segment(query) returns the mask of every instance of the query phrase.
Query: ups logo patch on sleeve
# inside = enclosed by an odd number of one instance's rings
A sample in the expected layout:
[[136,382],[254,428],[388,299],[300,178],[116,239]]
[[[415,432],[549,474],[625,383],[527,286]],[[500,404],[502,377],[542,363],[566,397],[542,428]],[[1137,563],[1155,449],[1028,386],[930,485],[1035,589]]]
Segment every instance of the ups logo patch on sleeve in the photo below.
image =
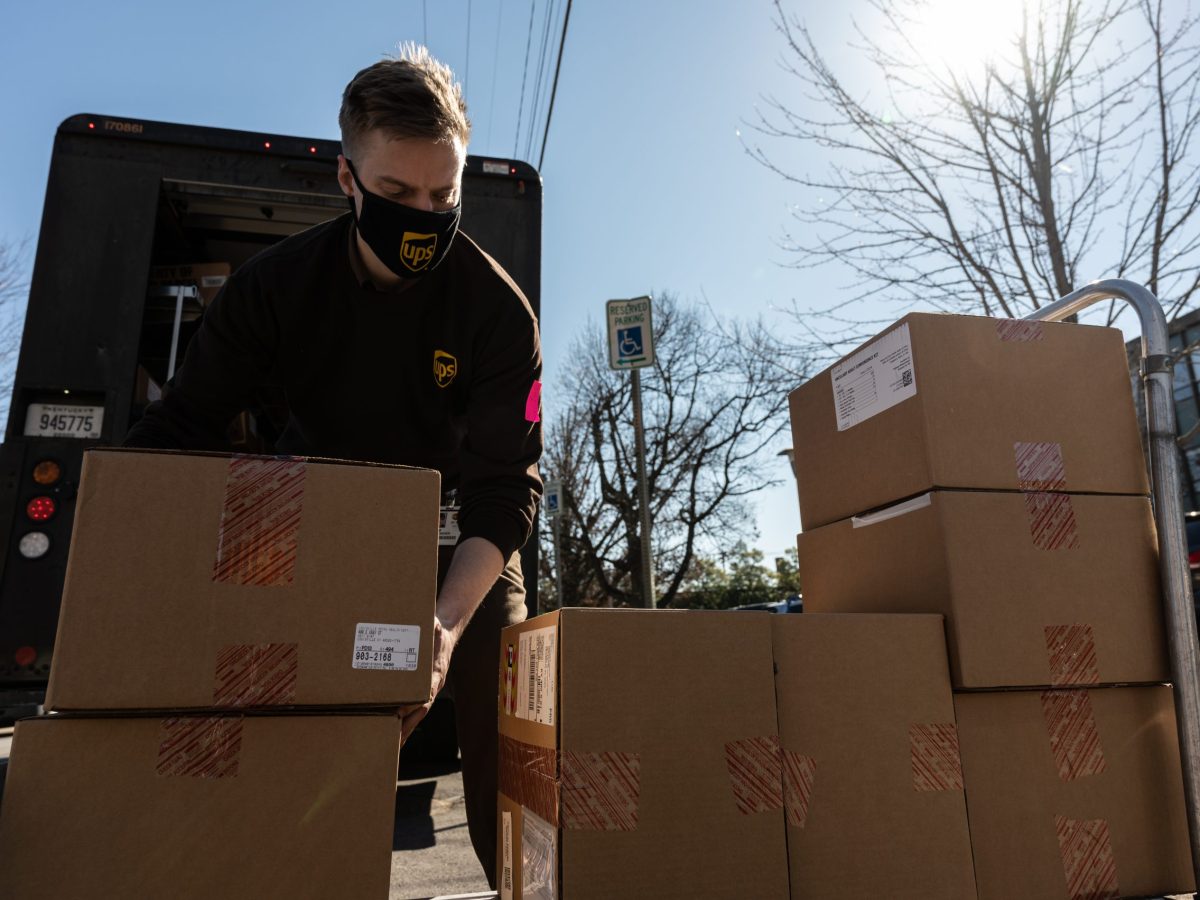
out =
[[442,350],[435,350],[433,358],[433,370],[435,382],[439,388],[444,388],[449,386],[457,375],[458,365],[456,358],[452,355]]

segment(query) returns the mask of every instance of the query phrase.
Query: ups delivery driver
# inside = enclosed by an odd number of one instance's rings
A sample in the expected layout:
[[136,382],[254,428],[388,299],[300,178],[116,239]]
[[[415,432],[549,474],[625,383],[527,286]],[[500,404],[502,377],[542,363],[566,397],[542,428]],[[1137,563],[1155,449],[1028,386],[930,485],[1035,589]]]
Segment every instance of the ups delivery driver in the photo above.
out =
[[[470,128],[462,93],[450,70],[421,47],[407,46],[397,58],[381,61],[357,73],[344,90],[339,119],[343,153],[338,159],[338,180],[351,212],[282,241],[243,264],[210,305],[178,371],[125,439],[129,447],[224,450],[228,424],[264,390],[286,397],[287,421],[276,444],[276,452],[430,467],[441,472],[444,490],[457,492],[461,534],[455,546],[441,548],[434,632],[433,697],[448,683],[454,696],[470,837],[489,881],[495,879],[499,631],[525,618],[524,590],[517,552],[529,537],[542,486],[537,467],[542,448],[540,417],[541,356],[538,328],[530,305],[510,276],[458,228],[462,174]],[[402,720],[405,739],[428,709],[428,704]]]

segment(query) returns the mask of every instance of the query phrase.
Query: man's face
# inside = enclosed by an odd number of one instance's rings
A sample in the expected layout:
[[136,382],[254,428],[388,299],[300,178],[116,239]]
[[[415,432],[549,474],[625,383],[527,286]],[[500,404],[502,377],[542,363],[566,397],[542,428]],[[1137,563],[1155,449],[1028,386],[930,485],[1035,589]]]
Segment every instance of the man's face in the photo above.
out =
[[[465,148],[460,140],[438,141],[421,138],[393,139],[378,131],[370,131],[362,138],[352,160],[359,178],[367,191],[407,206],[426,211],[445,211],[458,205],[461,192],[461,180],[465,159]],[[338,179],[343,192],[354,199],[356,208],[361,215],[362,198],[351,174],[345,156],[338,156]]]

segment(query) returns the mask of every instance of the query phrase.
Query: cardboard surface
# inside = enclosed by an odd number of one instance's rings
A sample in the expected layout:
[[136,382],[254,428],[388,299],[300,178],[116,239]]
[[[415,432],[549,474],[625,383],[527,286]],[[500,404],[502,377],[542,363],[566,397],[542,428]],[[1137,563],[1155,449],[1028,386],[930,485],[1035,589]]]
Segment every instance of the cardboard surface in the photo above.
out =
[[[912,313],[842,361],[791,392],[790,409],[802,524],[805,531],[939,487],[1014,490],[1028,487],[1086,493],[1147,494],[1148,488],[1122,337],[1119,330],[1060,323],[1034,323],[978,317]],[[897,349],[885,345],[883,358],[872,359],[872,346],[907,327],[912,364],[896,363]],[[839,398],[835,398],[834,375],[838,374]],[[890,359],[886,372],[877,366]]]
[[1158,686],[1041,692],[1035,691],[959,694],[955,696],[968,810],[980,900],[1071,900],[1075,897],[1157,896],[1191,892],[1193,882],[1171,688]]
[[[266,897],[363,900],[387,900],[389,888],[395,783],[400,731],[398,718],[386,716],[234,717],[222,718],[223,730],[202,732],[192,752],[173,755],[164,719],[42,719],[17,724],[0,817],[0,862],[4,896],[11,900],[145,898],[256,900]],[[217,768],[204,768],[205,733],[237,737],[222,744]]]
[[223,286],[231,273],[231,267],[227,262],[153,266],[149,272],[149,286],[154,287],[182,284],[187,285],[195,285],[198,289],[200,301],[205,308],[212,301]]
[[[432,626],[436,585],[439,476],[434,471],[385,466],[249,457],[99,450],[85,456],[47,703],[52,710],[192,709],[327,706],[391,706],[427,700],[430,686]],[[364,625],[407,626],[405,630],[386,628],[372,638],[359,628]]]
[[[673,898],[786,897],[788,893],[780,772],[764,775],[757,787],[740,774],[736,789],[732,772],[752,771],[755,760],[778,766],[776,718],[769,615],[757,613],[568,609],[506,629],[501,640],[501,782],[499,842],[502,889],[506,854],[513,862],[508,877],[512,897],[585,898],[640,897]],[[530,645],[553,634],[555,660],[531,680]],[[530,871],[557,873],[553,885],[531,884]],[[506,688],[510,644],[515,659],[512,700]],[[550,671],[554,673],[552,711],[544,702]],[[730,744],[747,750],[731,762]]]
[[976,896],[965,802],[958,765],[953,706],[940,616],[870,615],[804,615],[771,615],[781,744],[801,787],[790,805],[787,830],[792,900],[836,898],[873,900],[883,893],[889,898],[962,900]]
[[846,520],[799,534],[798,543],[806,611],[821,613],[939,613],[946,617],[952,680],[956,688],[1155,682],[1169,681],[1154,527],[1149,501],[1141,497],[938,491],[928,494],[928,503],[889,518],[891,508],[867,520]]

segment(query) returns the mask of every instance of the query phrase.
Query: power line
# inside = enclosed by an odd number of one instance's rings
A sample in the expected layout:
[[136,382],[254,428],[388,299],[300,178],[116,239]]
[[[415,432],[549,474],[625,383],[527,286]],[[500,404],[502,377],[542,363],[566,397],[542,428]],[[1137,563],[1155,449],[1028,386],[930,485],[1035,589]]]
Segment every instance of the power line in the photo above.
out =
[[537,0],[531,0],[530,17],[527,34],[527,41],[520,99],[516,135],[514,141],[513,156],[517,158],[520,135],[520,129],[523,112],[523,106],[528,70],[529,54],[531,43],[534,15]]
[[542,86],[545,80],[545,72],[551,25],[553,18],[554,0],[547,0],[537,65],[533,97],[531,105],[532,114],[528,126],[525,154],[526,158],[531,158],[534,136],[536,132],[536,120],[540,106]]
[[485,144],[490,150],[490,136],[492,128],[496,88],[501,29],[503,12],[503,0],[499,0],[496,30],[496,37],[493,60],[493,72],[491,80],[491,96],[489,107],[487,134]]
[[423,36],[423,44],[428,48],[427,21],[427,0],[422,0]]
[[566,11],[564,16],[562,32],[560,37],[559,50],[555,70],[540,153],[539,152],[538,170],[541,171],[546,148],[556,93],[571,8],[572,0],[567,0]]
[[471,11],[472,5],[471,0],[467,0],[467,17],[466,40],[466,58],[464,70],[464,102],[469,94],[469,74],[470,52],[471,16]]

